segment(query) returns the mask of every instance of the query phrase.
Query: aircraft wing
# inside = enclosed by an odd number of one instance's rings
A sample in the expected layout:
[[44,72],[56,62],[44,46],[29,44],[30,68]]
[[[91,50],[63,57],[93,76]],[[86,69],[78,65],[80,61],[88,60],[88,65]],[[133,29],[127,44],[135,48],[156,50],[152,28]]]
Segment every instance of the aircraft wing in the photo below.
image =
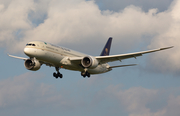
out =
[[110,66],[109,69],[121,67],[134,66],[138,64],[131,64],[129,65],[122,65],[114,66]]
[[20,57],[7,54],[8,56],[19,59],[26,60],[29,58]]
[[[155,52],[168,49],[172,48],[173,46],[172,47],[168,47],[156,49],[145,51],[138,52],[125,54],[114,55],[106,56],[98,56],[94,57],[100,62],[98,63],[103,63],[101,64],[111,62],[119,60],[119,61],[130,58],[135,58],[143,55],[144,54]],[[84,57],[71,57],[69,60],[77,64],[81,64],[80,63],[83,58]],[[112,68],[114,68],[113,66]]]
[[[28,58],[21,57],[8,54],[7,55],[13,58],[22,59],[23,60],[27,60]],[[44,64],[51,67],[52,66],[56,66],[54,65],[53,64],[42,61],[38,61],[42,64]]]
[[115,55],[105,56],[97,56],[95,57],[100,63],[104,63],[111,62],[119,60],[119,61],[130,58],[135,58],[143,55],[144,54],[155,52],[168,49],[172,48],[173,46],[172,47],[168,47],[162,48],[151,50],[139,52],[124,54]]

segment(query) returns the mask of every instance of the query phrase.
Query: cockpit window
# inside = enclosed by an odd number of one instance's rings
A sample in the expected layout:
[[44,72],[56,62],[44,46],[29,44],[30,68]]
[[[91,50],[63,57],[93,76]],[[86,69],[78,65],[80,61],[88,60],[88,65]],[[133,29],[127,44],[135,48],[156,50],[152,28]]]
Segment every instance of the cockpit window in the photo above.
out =
[[26,46],[37,46],[34,44],[28,43],[30,44],[26,44]]

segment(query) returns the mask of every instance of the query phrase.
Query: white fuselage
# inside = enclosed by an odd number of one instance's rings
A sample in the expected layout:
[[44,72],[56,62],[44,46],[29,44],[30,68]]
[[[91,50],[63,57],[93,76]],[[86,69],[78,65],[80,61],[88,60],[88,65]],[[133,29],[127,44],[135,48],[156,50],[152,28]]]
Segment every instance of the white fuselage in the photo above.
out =
[[[85,54],[73,50],[58,46],[43,42],[39,41],[32,41],[34,42],[29,42],[25,48],[24,49],[24,53],[31,58],[35,58],[41,62],[50,66],[58,67],[67,69],[72,70],[78,71],[82,71],[86,70],[78,63],[75,63],[70,61],[69,58],[76,57],[84,57],[89,55]],[[104,73],[110,71],[109,66],[107,63],[105,64],[99,64],[96,68],[92,69],[88,69],[88,72],[92,74],[97,74]]]

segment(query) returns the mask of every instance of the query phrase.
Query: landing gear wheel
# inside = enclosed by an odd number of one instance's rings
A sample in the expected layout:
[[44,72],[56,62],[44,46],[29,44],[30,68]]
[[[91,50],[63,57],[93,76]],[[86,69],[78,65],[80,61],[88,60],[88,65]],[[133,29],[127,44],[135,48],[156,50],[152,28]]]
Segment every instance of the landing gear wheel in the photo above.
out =
[[56,77],[56,73],[54,71],[53,76]]
[[54,71],[53,76],[57,79],[58,77],[62,78],[63,76],[59,71],[59,67],[55,67],[57,72],[56,74]]
[[57,75],[54,71],[53,75],[57,80],[58,77],[58,73]]
[[64,76],[62,74],[58,72],[58,77],[62,78]]
[[86,75],[86,72],[81,72],[81,77],[82,75],[85,79]]
[[85,79],[86,75],[89,79],[90,77],[90,73],[86,72],[82,71],[84,72],[81,72],[81,77],[82,75]]
[[90,77],[90,73],[87,72],[87,75],[89,79]]

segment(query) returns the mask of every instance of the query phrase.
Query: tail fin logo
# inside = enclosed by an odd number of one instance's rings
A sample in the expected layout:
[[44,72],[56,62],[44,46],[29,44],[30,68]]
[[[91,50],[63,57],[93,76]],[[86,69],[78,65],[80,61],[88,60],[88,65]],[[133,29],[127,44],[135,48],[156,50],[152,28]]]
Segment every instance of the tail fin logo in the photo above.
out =
[[110,52],[111,45],[112,39],[112,37],[110,37],[107,42],[106,45],[105,45],[103,50],[101,54],[99,55],[102,56],[108,56]]
[[109,51],[107,47],[105,50],[105,51],[104,55],[107,56],[108,56],[108,52],[109,54],[108,50]]

